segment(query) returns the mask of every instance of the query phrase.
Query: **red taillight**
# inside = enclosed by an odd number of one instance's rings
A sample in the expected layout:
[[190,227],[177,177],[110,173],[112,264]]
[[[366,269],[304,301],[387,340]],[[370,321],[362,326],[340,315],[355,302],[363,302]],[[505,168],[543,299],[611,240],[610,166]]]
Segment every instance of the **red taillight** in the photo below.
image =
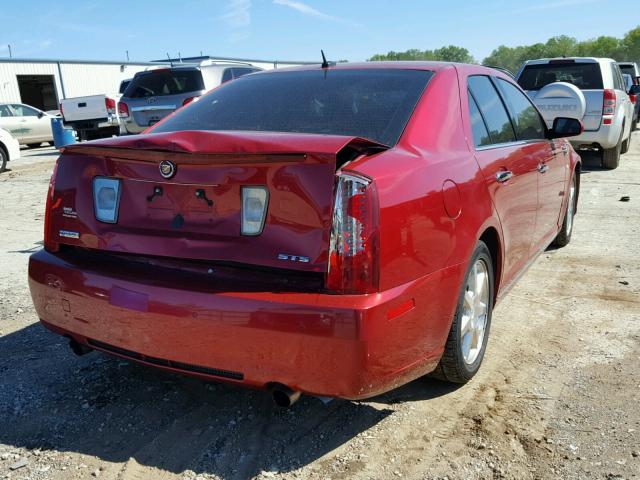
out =
[[127,104],[123,102],[119,102],[118,105],[118,113],[120,117],[128,117],[129,115],[129,111],[128,106]]
[[115,114],[116,110],[116,102],[113,98],[105,97],[105,106],[107,110],[108,114]]
[[616,95],[614,89],[604,89],[602,114],[605,115],[614,115],[616,106]]
[[54,234],[51,230],[51,222],[52,210],[58,208],[60,205],[62,200],[60,196],[55,202],[53,201],[55,180],[56,178],[58,166],[58,161],[57,159],[50,179],[46,201],[44,221],[44,249],[50,252],[57,252],[59,249],[59,243],[54,240]]
[[372,293],[378,291],[379,269],[379,221],[377,195],[371,180],[355,175],[345,173],[338,175],[330,243],[327,289],[337,293],[350,294],[359,294]]
[[198,98],[199,97],[195,96],[193,97],[189,97],[184,100],[182,104],[184,106],[192,102]]
[[631,94],[630,96],[629,94],[629,98],[632,103],[633,104],[635,105],[637,101],[637,95],[635,95]]

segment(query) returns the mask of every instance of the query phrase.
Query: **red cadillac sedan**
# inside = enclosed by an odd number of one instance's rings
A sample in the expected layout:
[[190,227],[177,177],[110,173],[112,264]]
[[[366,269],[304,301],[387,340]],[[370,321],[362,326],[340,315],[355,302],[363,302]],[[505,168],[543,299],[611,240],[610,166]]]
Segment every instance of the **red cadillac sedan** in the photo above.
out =
[[69,338],[76,354],[97,350],[172,371],[272,390],[278,404],[289,405],[302,393],[351,399],[368,398],[431,372],[451,382],[465,383],[478,371],[486,349],[493,307],[549,244],[565,245],[570,241],[579,188],[580,158],[563,137],[579,134],[582,127],[576,119],[558,118],[548,130],[539,112],[513,80],[497,70],[473,65],[419,62],[369,63],[285,69],[248,75],[216,89],[137,136],[82,143],[66,148],[58,159],[47,198],[44,248],[30,257],[29,283],[36,310],[44,326]]

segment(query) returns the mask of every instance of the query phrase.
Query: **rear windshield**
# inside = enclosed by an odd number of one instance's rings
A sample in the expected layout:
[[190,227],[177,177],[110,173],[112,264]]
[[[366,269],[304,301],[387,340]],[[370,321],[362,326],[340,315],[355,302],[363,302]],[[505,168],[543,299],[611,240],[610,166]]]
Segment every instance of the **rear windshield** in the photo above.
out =
[[636,76],[635,71],[635,67],[632,65],[619,65],[619,67],[622,73],[624,74],[628,74],[634,77]]
[[317,70],[269,73],[246,76],[226,84],[203,97],[198,101],[179,111],[153,129],[154,133],[184,130],[223,130],[289,132],[344,135],[364,137],[392,147],[397,143],[422,93],[433,73],[429,71],[392,69],[350,70]]
[[544,64],[526,65],[517,81],[524,90],[538,90],[551,83],[558,82],[568,82],[583,90],[590,89],[603,89],[603,84],[599,64],[595,63],[568,63],[564,64]]
[[154,96],[161,96],[179,94],[197,91],[204,90],[204,84],[200,70],[175,70],[164,69],[160,70],[154,70],[136,75],[131,81],[124,92],[124,96],[130,98],[142,98]]

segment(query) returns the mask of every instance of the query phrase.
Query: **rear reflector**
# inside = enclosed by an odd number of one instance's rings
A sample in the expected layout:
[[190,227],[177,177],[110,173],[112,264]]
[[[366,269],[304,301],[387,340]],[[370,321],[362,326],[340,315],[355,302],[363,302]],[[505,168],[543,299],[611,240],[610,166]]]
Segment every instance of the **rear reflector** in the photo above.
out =
[[363,294],[377,291],[379,272],[379,226],[377,197],[373,183],[368,179],[345,173],[338,175],[330,243],[329,262],[327,278],[327,288],[337,293],[352,294]]
[[268,206],[269,195],[266,187],[242,187],[242,200],[241,215],[242,219],[241,226],[241,234],[249,236],[259,235],[263,229]]
[[120,180],[113,178],[99,177],[95,177],[93,181],[93,186],[94,206],[95,216],[97,220],[106,223],[116,223],[117,221],[120,193]]

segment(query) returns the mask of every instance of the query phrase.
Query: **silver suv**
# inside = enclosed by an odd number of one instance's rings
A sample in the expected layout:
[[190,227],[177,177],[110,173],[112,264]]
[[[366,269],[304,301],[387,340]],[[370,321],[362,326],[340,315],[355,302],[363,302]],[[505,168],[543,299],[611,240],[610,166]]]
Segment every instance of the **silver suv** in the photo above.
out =
[[575,149],[595,149],[601,152],[603,168],[613,169],[618,166],[620,155],[628,150],[631,139],[631,131],[634,107],[628,96],[620,69],[615,60],[603,58],[574,57],[532,60],[524,62],[515,78],[534,102],[548,122],[559,115],[580,119],[584,127],[583,133],[570,140]]
[[177,109],[196,99],[207,91],[225,82],[249,73],[262,70],[249,64],[221,64],[208,61],[199,64],[182,64],[178,66],[166,67],[154,67],[150,69],[136,74],[126,88],[117,108],[127,133],[133,134],[140,133]]

